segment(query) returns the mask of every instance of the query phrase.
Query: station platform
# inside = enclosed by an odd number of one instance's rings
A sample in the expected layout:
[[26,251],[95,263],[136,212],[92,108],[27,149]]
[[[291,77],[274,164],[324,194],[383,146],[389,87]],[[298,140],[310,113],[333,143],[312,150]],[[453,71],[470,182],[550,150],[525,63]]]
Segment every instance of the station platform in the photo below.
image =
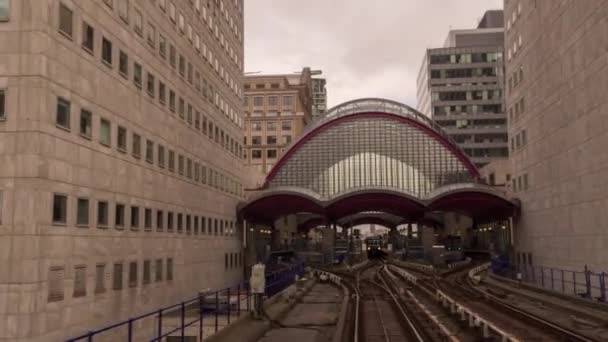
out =
[[312,279],[305,282],[300,290],[296,290],[294,286],[268,300],[264,305],[265,317],[261,319],[254,319],[251,314],[243,317],[207,340],[213,342],[281,342],[285,341],[294,342],[323,342],[332,340],[340,312],[342,300],[342,295],[339,289],[329,284],[319,283]]

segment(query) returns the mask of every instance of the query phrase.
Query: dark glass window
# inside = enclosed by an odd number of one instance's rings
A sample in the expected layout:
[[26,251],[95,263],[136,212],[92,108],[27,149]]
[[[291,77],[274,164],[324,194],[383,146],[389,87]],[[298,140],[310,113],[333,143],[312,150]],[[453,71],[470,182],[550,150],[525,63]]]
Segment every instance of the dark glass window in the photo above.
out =
[[58,98],[57,103],[56,123],[57,125],[70,130],[70,113],[71,107],[70,102],[62,98]]
[[104,62],[111,66],[112,64],[112,44],[107,38],[103,37],[102,42],[102,58],[103,62]]
[[92,53],[94,52],[94,28],[87,23],[83,21],[83,30],[82,45],[84,49]]
[[72,10],[62,3],[60,3],[59,8],[59,30],[64,34],[70,38],[72,38],[73,30],[73,14]]

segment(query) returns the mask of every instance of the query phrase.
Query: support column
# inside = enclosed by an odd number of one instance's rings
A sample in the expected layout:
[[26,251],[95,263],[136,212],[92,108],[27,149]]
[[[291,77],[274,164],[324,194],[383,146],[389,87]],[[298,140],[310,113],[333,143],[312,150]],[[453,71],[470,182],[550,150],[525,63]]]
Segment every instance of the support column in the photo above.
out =
[[421,225],[419,229],[419,233],[421,236],[422,244],[424,252],[424,258],[429,261],[433,261],[433,245],[435,244],[434,229],[433,227],[428,227]]
[[281,250],[281,234],[280,230],[278,230],[274,224],[273,224],[271,228],[271,251]]

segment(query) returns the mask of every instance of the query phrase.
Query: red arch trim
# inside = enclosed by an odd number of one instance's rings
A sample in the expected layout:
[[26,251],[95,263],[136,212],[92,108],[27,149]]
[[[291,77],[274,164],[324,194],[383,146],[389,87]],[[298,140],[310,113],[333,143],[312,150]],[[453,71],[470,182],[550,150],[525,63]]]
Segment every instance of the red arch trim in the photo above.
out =
[[301,147],[316,136],[327,130],[344,122],[365,118],[385,118],[395,120],[417,128],[445,146],[451,152],[465,165],[473,178],[479,178],[480,176],[478,169],[464,153],[460,149],[439,133],[430,127],[413,119],[390,113],[370,112],[358,113],[345,116],[326,122],[305,135],[293,146],[284,154],[273,168],[266,178],[264,188],[268,186],[269,182],[273,180],[276,175],[281,168]]

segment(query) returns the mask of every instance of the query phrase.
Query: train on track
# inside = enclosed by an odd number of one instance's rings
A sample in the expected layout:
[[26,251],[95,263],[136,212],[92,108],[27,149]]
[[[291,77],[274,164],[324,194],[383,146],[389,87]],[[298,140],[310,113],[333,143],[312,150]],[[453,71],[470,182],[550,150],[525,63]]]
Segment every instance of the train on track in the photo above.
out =
[[368,259],[383,259],[387,257],[386,244],[381,236],[372,236],[374,237],[369,237],[365,239],[365,243],[367,247],[367,253]]

